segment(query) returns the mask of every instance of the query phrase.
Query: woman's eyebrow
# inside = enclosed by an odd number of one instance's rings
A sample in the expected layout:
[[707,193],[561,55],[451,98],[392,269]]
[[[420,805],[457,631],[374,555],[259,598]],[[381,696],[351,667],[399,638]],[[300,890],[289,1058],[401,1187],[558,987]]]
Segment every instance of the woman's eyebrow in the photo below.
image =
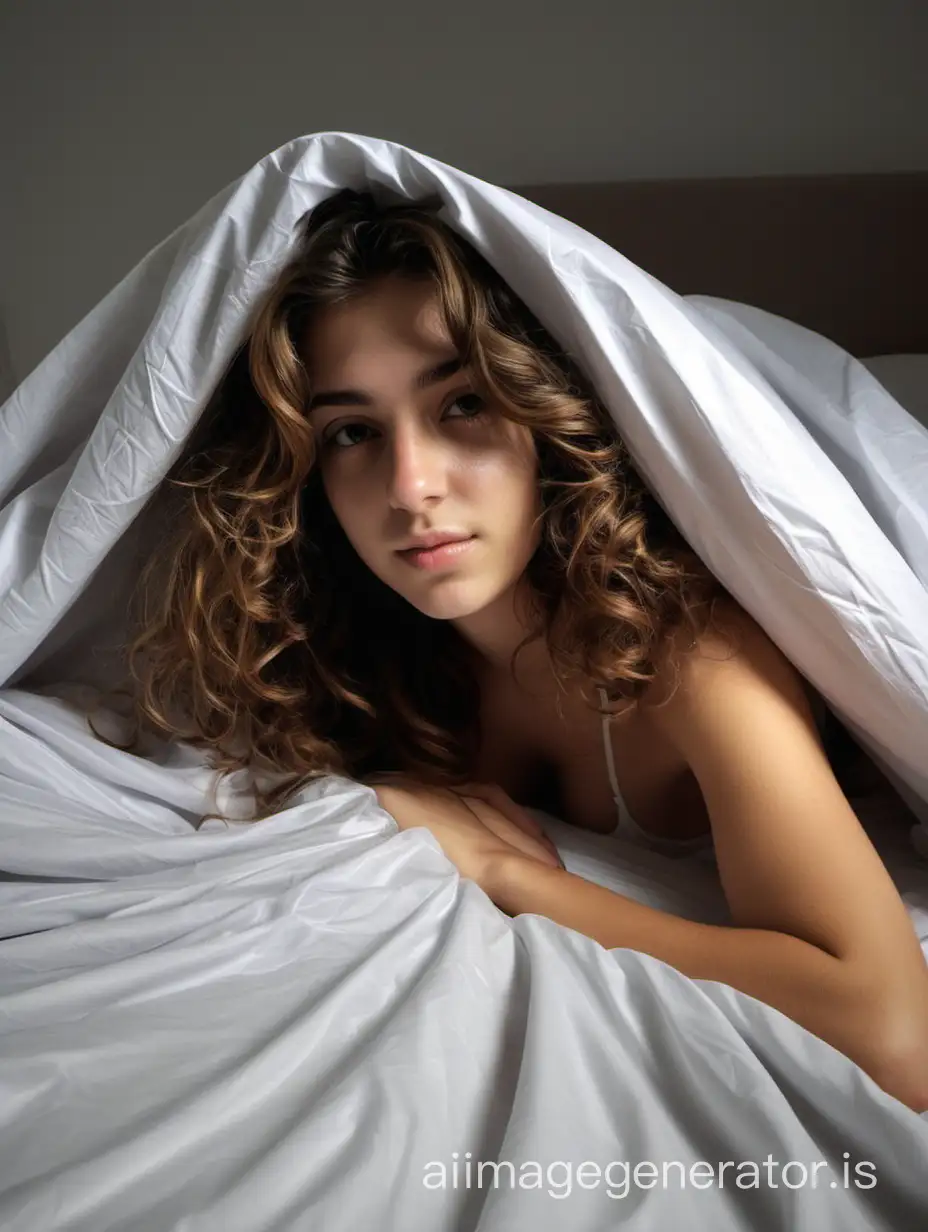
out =
[[[371,406],[374,400],[367,394],[358,390],[343,389],[323,391],[313,396],[308,407],[308,413],[322,405],[344,406],[348,405]],[[431,365],[419,373],[414,380],[414,388],[421,389],[440,383],[461,370],[463,362],[459,354],[455,355],[435,365]]]

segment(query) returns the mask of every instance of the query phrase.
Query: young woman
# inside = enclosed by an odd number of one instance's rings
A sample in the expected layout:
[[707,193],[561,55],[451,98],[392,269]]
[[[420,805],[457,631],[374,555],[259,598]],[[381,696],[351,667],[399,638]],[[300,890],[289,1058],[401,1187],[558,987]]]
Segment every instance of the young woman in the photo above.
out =
[[[803,679],[701,563],[636,473],[609,415],[572,360],[476,250],[436,217],[436,200],[380,207],[368,194],[338,193],[310,213],[299,252],[275,283],[171,480],[177,508],[168,549],[144,573],[131,663],[142,721],[211,750],[217,769],[264,768],[279,778],[258,800],[265,813],[313,776],[339,772],[371,784],[400,827],[427,826],[463,875],[474,879],[503,911],[541,913],[608,946],[640,949],[694,977],[722,981],[777,1008],[859,1062],[885,1089],[913,1107],[928,1107],[928,970],[906,911],[829,765]],[[705,926],[650,909],[568,873],[525,805],[542,806],[581,827],[622,833],[671,853],[712,843],[733,926]]]

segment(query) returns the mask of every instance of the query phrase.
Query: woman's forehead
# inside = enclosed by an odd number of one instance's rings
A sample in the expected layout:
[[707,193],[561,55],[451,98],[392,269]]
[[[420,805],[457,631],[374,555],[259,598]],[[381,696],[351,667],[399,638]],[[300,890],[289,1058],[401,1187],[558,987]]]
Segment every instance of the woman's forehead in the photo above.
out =
[[453,345],[436,293],[419,291],[415,294],[389,293],[368,294],[347,302],[322,308],[306,326],[302,347],[307,362],[314,371],[333,372],[367,354],[383,356],[405,352],[445,358]]

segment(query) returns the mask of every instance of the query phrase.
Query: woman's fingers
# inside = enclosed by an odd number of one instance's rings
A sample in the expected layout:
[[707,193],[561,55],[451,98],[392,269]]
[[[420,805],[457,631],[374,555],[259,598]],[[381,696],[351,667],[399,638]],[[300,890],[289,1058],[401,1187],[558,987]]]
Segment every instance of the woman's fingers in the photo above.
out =
[[519,851],[525,856],[553,867],[557,865],[557,859],[540,841],[529,835],[507,817],[495,806],[482,797],[458,794],[458,798],[470,809],[476,819],[488,830],[509,847]]
[[505,832],[492,824],[492,813],[482,817],[483,821],[502,837],[535,858],[539,858],[540,851],[547,854],[546,862],[558,867],[563,867],[557,848],[536,820],[524,807],[517,804],[499,784],[485,784],[475,783],[452,789],[463,795],[482,800],[503,816],[501,820],[506,824]]
[[[437,839],[446,857],[456,866],[463,877],[470,878],[487,891],[487,878],[504,855],[520,848],[499,832],[505,827],[527,845],[534,842],[510,823],[492,806],[474,797],[464,797],[448,789],[424,786],[402,787],[393,782],[374,788],[380,807],[393,816],[399,829],[426,828]],[[543,855],[536,844],[535,853],[527,853],[540,861]]]
[[[564,867],[555,845],[529,811],[515,802],[499,784],[471,782],[463,785],[440,789],[452,793],[463,801],[482,801],[491,807],[480,811],[478,819],[499,838],[527,855],[555,867]],[[428,789],[406,772],[381,772],[364,781],[373,788],[379,785],[420,792]]]
[[462,787],[451,788],[468,796],[476,796],[478,800],[484,800],[495,808],[532,839],[536,839],[555,858],[558,866],[563,867],[563,862],[557,852],[557,847],[527,809],[515,802],[506,789],[493,782],[472,782]]

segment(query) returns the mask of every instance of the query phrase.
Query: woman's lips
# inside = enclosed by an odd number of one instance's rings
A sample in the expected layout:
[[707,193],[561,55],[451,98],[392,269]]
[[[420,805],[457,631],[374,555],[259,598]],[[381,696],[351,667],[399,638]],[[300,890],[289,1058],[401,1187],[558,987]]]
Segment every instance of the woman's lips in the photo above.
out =
[[471,549],[476,540],[476,535],[467,539],[447,542],[427,549],[410,549],[399,552],[400,558],[417,568],[431,570],[453,566],[459,558]]

